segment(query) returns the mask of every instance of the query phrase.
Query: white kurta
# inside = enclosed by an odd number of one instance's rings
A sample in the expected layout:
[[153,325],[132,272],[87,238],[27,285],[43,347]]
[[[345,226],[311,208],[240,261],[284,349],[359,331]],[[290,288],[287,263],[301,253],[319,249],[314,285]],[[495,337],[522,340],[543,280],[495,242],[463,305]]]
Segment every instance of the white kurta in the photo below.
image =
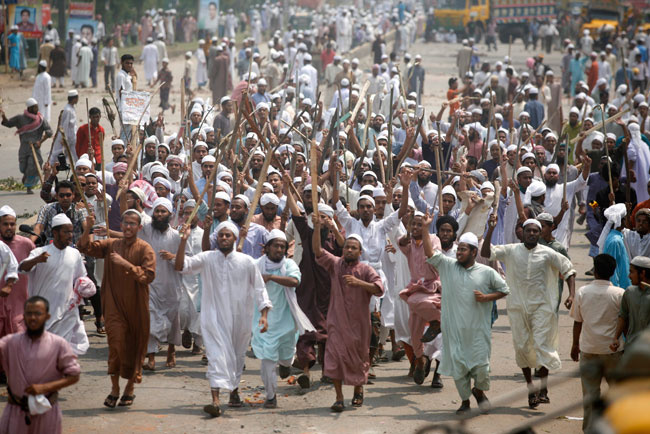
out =
[[80,85],[87,87],[90,87],[90,75],[91,63],[93,59],[93,53],[91,48],[87,46],[82,46],[79,51],[78,56],[75,60],[76,62],[78,60],[77,70],[77,74],[75,82]]
[[39,110],[43,115],[45,120],[50,124],[51,108],[52,103],[51,92],[52,84],[50,75],[45,71],[36,76],[32,97],[38,101]]
[[[76,162],[76,137],[77,127],[76,112],[74,106],[68,103],[64,108],[61,117],[61,126],[67,142],[70,148],[71,153]],[[53,148],[50,159],[50,163],[52,164],[57,161],[57,158],[60,153],[64,153],[62,134],[60,133],[53,144]]]
[[516,362],[520,368],[538,368],[543,366],[550,370],[561,369],[561,362],[558,352],[558,314],[556,310],[559,302],[559,294],[557,290],[557,275],[561,274],[566,278],[576,273],[569,259],[546,246],[538,245],[532,249],[526,248],[523,243],[492,246],[490,260],[498,260],[504,262],[506,270],[506,281],[511,292],[507,299],[507,309],[512,333]]
[[650,256],[650,236],[648,233],[642,237],[636,231],[625,228],[622,231],[624,243],[630,260],[638,256]]
[[24,261],[30,260],[46,252],[50,255],[45,263],[39,263],[26,273],[29,277],[28,282],[28,296],[38,295],[47,299],[50,304],[49,312],[51,317],[46,323],[45,328],[46,330],[63,338],[69,342],[76,355],[85,354],[89,347],[89,342],[85,330],[84,325],[79,316],[79,311],[74,301],[75,297],[73,289],[76,280],[87,275],[81,255],[77,249],[70,247],[60,250],[53,244],[33,249]]
[[143,61],[144,65],[145,78],[147,82],[155,80],[157,76],[159,56],[158,50],[156,46],[152,43],[151,43],[144,46],[140,59]]
[[398,242],[400,238],[406,234],[406,230],[400,221],[400,224],[391,229],[388,233],[388,238],[397,251],[394,253],[385,253],[382,259],[383,267],[388,284],[384,296],[381,308],[382,318],[386,327],[394,329],[396,341],[401,341],[410,344],[410,331],[408,326],[409,310],[407,303],[399,297],[399,292],[404,289],[410,280],[410,272],[407,259],[398,247]]
[[[200,334],[200,318],[199,314],[200,308],[201,284],[199,275],[183,274],[182,279],[183,288],[180,305],[180,325],[182,330],[188,330],[196,335]],[[198,226],[192,229],[186,245],[185,254],[188,258],[194,256],[202,252],[201,242],[204,230]]]
[[71,51],[70,64],[70,75],[74,83],[79,84],[76,82],[78,74],[77,57],[80,50],[82,46],[80,41],[74,43]]
[[127,72],[122,69],[120,69],[116,75],[114,92],[117,105],[119,109],[121,102],[121,92],[133,90],[133,85],[131,76]]
[[150,333],[147,353],[157,353],[159,343],[167,343],[175,345],[181,345],[179,309],[180,305],[182,288],[181,275],[174,268],[174,263],[160,258],[159,253],[163,250],[173,253],[177,252],[180,241],[179,233],[174,229],[170,227],[163,233],[153,228],[152,224],[145,224],[138,234],[139,238],[145,241],[152,247],[156,254],[156,267],[155,278],[149,287]]
[[220,250],[202,252],[192,257],[185,257],[183,274],[200,274],[202,285],[201,310],[201,332],[208,359],[208,370],[207,375],[211,388],[221,388],[232,390],[238,388],[245,360],[245,356],[251,336],[253,312],[255,304],[260,311],[267,307],[271,307],[265,284],[253,258],[245,254],[234,251],[225,256]]
[[158,53],[157,64],[157,70],[160,70],[162,66],[162,59],[168,57],[166,46],[166,44],[161,40],[157,40],[153,42],[153,44],[156,48]]
[[[547,212],[554,216],[558,215],[561,209],[561,205],[563,194],[563,185],[558,183],[553,187],[547,187],[545,196],[544,207]],[[566,212],[553,234],[558,241],[568,250],[571,239],[571,235],[573,227],[573,222],[570,218],[570,213]],[[587,181],[581,173],[576,180],[568,182],[566,186],[566,195],[568,202],[574,197],[575,193],[582,191],[587,187]]]
[[208,81],[207,68],[207,61],[205,53],[202,48],[196,50],[195,55],[197,59],[196,78],[198,86],[204,84]]
[[5,281],[12,278],[18,279],[18,262],[10,248],[3,241],[0,245],[0,279]]

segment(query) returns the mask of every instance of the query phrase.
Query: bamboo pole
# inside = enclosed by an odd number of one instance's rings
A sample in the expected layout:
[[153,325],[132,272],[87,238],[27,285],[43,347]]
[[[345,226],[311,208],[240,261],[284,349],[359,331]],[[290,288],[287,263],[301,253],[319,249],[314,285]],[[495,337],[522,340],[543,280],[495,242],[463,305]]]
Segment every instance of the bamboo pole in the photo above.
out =
[[100,138],[100,158],[101,162],[102,182],[102,195],[104,210],[104,214],[105,222],[107,233],[107,238],[110,238],[109,224],[108,215],[109,213],[106,196],[106,191],[105,168],[105,163],[103,147],[104,143],[104,133],[100,132],[99,136]]
[[37,170],[41,184],[42,186],[44,182],[42,170],[40,164],[38,160],[37,155],[34,144],[30,142],[30,145],[35,166]]

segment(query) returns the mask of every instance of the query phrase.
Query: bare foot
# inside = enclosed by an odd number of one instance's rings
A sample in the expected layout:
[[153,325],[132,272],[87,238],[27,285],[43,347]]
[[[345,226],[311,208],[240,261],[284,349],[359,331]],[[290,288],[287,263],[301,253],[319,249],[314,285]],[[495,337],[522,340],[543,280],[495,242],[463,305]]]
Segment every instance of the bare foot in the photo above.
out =
[[176,366],[175,356],[175,352],[171,353],[168,353],[167,356],[166,367],[170,367],[171,368]]
[[149,356],[147,361],[143,366],[143,370],[154,371],[155,369],[155,359],[153,356]]

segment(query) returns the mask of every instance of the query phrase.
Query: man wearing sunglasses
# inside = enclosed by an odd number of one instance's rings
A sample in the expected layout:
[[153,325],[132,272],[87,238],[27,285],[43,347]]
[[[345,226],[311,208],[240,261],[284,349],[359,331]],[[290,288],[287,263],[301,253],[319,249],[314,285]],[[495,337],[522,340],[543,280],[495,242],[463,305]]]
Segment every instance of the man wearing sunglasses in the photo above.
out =
[[[52,219],[58,214],[65,214],[71,221],[73,226],[72,245],[76,244],[83,232],[83,227],[86,216],[85,208],[77,209],[74,202],[75,192],[75,188],[72,182],[64,180],[58,183],[56,190],[56,201],[43,206],[39,212],[36,223],[33,230],[35,234],[39,235],[44,233],[48,244],[53,240],[52,223]],[[38,238],[32,235],[31,239],[35,242]],[[79,181],[83,183],[85,179]]]

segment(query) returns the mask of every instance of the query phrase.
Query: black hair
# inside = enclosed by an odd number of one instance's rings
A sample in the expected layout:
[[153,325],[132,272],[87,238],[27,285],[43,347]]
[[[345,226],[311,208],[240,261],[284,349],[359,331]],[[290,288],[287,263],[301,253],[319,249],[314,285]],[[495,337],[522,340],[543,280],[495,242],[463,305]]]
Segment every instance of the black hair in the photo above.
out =
[[614,273],[616,269],[617,264],[615,258],[608,254],[599,254],[593,258],[594,272],[594,277],[596,277],[605,280],[609,280]]
[[26,309],[27,305],[36,303],[41,302],[45,305],[46,311],[46,313],[49,313],[49,309],[50,305],[49,301],[45,298],[41,296],[36,295],[31,297],[26,300],[24,305],[24,309]]
[[89,111],[89,115],[91,116],[99,114],[101,115],[101,113],[100,109],[96,107],[91,107]]
[[134,56],[130,54],[125,54],[121,56],[121,62],[124,62],[128,60],[134,61]]
[[[612,178],[618,179],[620,176],[618,165],[616,163],[612,162],[613,163],[610,163]],[[604,180],[609,181],[609,173],[607,164],[604,164],[600,171],[600,175],[602,176]]]
[[[122,216],[122,221],[127,214],[137,216],[139,224],[142,224],[142,216],[137,210],[133,209],[129,209],[124,212]],[[132,194],[136,195],[133,193],[132,193]],[[126,192],[129,193],[131,192]]]
[[453,83],[455,83],[459,80],[455,77],[451,77],[448,81],[448,86],[451,87]]
[[73,183],[67,180],[63,180],[58,183],[55,189],[55,192],[58,194],[61,188],[65,188],[69,189],[74,192],[75,189]]
[[436,222],[436,232],[439,232],[440,228],[443,224],[447,224],[451,225],[452,228],[455,236],[459,228],[458,222],[452,216],[448,215],[444,215],[440,217],[439,217]]
[[27,8],[23,8],[25,9],[22,9],[20,13],[22,17],[22,14],[27,13],[28,16],[31,16],[31,11]]

